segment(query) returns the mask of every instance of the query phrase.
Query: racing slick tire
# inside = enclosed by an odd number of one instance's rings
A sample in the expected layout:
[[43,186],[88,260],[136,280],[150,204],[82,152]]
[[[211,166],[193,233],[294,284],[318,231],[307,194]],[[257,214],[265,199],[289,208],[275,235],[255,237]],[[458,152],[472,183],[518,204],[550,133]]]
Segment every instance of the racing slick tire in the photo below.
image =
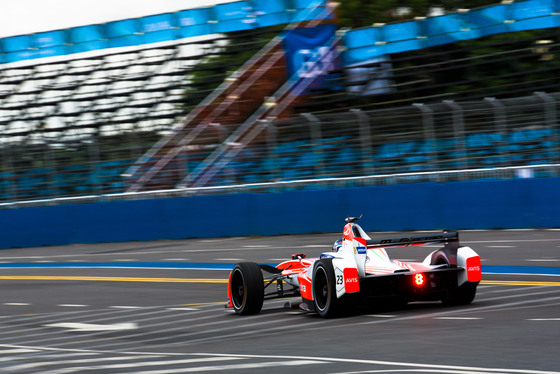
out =
[[469,304],[474,300],[476,293],[477,285],[479,284],[470,282],[466,282],[466,283],[458,287],[456,291],[451,295],[450,295],[448,299],[444,301],[444,304],[451,305],[465,305]]
[[332,258],[325,258],[315,262],[313,270],[312,287],[314,309],[321,317],[328,318],[335,317],[341,314],[342,308],[341,300],[337,298],[336,291],[336,287],[334,269],[332,262]]
[[[442,300],[442,304],[452,306],[465,305],[469,304],[474,300],[478,283],[468,282],[460,286],[455,290],[449,294]],[[435,259],[434,264],[439,265],[445,265],[445,264],[449,266],[449,262],[446,256],[439,254]]]
[[245,315],[258,314],[262,309],[264,298],[264,282],[262,272],[258,264],[251,262],[243,262],[235,265],[231,274],[230,283],[231,299],[234,311],[238,314]]

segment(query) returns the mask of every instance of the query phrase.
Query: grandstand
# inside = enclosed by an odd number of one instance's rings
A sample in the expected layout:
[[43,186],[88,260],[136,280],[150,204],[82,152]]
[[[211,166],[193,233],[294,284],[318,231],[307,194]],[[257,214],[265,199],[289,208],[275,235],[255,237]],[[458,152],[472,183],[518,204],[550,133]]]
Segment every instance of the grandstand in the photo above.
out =
[[[281,39],[269,37],[286,29],[285,25],[184,39],[117,50],[106,49],[83,55],[59,57],[48,60],[0,65],[0,203],[82,196],[94,196],[178,189],[192,193],[198,188],[217,187],[212,191],[221,193],[236,186],[261,191],[276,191],[281,188],[311,188],[484,178],[545,177],[556,176],[560,152],[557,112],[560,96],[557,52],[560,34],[555,28],[511,41],[471,45],[460,44],[452,55],[438,47],[397,54],[364,66],[358,77],[354,66],[321,66],[321,75],[329,74],[325,85],[313,87],[314,79],[288,80]],[[320,17],[313,21],[288,25],[288,29],[333,23]],[[340,53],[343,33],[339,32],[330,43],[331,53]],[[524,61],[542,61],[537,70],[525,71]],[[491,77],[503,81],[501,86],[487,87],[482,83]],[[219,55],[220,66],[207,63]],[[377,82],[377,90],[367,88]]]
[[192,90],[193,84],[189,77],[195,74],[205,74],[205,85],[193,91],[189,98],[189,102],[198,102],[212,91],[206,86],[214,80],[222,82],[228,67],[234,69],[242,63],[233,52],[231,58],[222,59],[224,67],[220,69],[201,63],[207,58],[221,54],[226,40],[230,49],[256,53],[267,41],[267,35],[261,30],[251,33],[251,39],[243,32],[230,36],[201,37],[162,46],[113,52],[103,51],[92,56],[59,59],[55,61],[0,66],[0,143],[2,148],[1,183],[1,199],[5,201],[123,192],[126,186],[121,174],[193,107],[186,105],[185,95],[188,89]]

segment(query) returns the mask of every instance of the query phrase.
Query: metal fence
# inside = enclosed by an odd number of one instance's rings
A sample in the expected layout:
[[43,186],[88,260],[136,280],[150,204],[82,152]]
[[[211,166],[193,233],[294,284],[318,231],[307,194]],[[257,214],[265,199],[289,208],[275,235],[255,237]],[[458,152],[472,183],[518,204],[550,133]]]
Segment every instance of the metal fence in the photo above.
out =
[[[122,192],[126,186],[121,174],[149,148],[165,134],[190,110],[210,93],[227,75],[227,70],[234,70],[246,60],[245,54],[251,55],[259,51],[278,30],[260,29],[235,35],[192,38],[175,43],[115,51],[111,50],[89,55],[82,55],[71,58],[43,60],[39,63],[25,63],[0,66],[0,202],[45,199],[60,197],[107,194]],[[220,65],[208,63],[220,55]]]
[[[244,148],[232,162],[222,165],[221,171],[207,186],[300,180],[304,179],[356,177],[411,173],[419,174],[413,180],[425,180],[430,173],[441,176],[441,171],[453,171],[453,180],[479,178],[471,173],[457,173],[462,170],[507,168],[518,167],[517,176],[540,177],[557,175],[553,170],[535,170],[534,165],[553,165],[559,162],[560,152],[557,121],[558,94],[537,93],[528,97],[500,100],[489,98],[481,101],[465,102],[446,101],[435,104],[418,104],[396,108],[371,111],[358,110],[326,115],[305,114],[299,117],[274,124],[268,124],[267,135],[248,145],[233,145]],[[497,178],[509,173],[496,173]],[[492,175],[487,171],[485,178]]]
[[[34,203],[49,204],[62,202],[173,196],[206,193],[227,193],[243,191],[279,191],[289,189],[311,189],[350,186],[381,185],[398,183],[445,182],[475,179],[503,179],[549,177],[558,176],[560,171],[560,148],[558,130],[558,109],[560,93],[539,93],[524,97],[500,100],[489,98],[480,101],[460,102],[447,101],[434,104],[417,104],[389,109],[366,111],[357,110],[325,115],[305,114],[279,123],[265,123],[266,130],[250,144],[231,145],[243,148],[234,160],[220,166],[220,170],[206,188],[186,188],[125,195],[126,178],[116,175],[122,187],[101,194],[95,187],[95,169],[88,173],[76,176],[75,185],[83,188],[79,193],[71,194],[49,193],[30,199],[11,192],[11,185],[26,185],[27,190],[45,190],[57,180],[56,170],[29,169],[8,177],[6,169],[0,176],[0,193],[4,207],[22,205],[24,200],[48,199]],[[212,149],[185,149],[186,156],[192,161],[195,154],[199,163]],[[4,168],[9,167],[13,156],[4,149],[2,164]],[[119,170],[123,173],[128,165],[123,165]],[[70,196],[83,196],[69,201]],[[177,162],[176,168],[186,167]]]

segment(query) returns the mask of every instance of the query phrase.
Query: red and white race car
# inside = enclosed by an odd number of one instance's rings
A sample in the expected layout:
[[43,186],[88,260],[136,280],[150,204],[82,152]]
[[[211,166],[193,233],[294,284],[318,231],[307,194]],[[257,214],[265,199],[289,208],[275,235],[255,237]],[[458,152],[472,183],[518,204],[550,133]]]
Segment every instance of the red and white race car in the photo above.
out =
[[[402,305],[412,301],[441,301],[447,304],[468,304],[474,299],[477,286],[481,279],[481,267],[479,255],[469,247],[459,245],[458,232],[445,232],[427,235],[378,239],[371,239],[356,222],[360,218],[348,217],[343,232],[343,238],[335,243],[332,252],[322,253],[319,258],[306,258],[305,254],[292,255],[292,259],[273,266],[248,262],[237,263],[229,275],[227,308],[233,308],[236,313],[243,315],[259,313],[265,299],[301,296],[302,302],[290,302],[286,305],[317,313],[323,317],[334,317],[351,307],[379,302],[395,301]],[[423,262],[406,262],[390,259],[387,250],[391,247],[414,246],[441,243],[443,247],[430,253]]]

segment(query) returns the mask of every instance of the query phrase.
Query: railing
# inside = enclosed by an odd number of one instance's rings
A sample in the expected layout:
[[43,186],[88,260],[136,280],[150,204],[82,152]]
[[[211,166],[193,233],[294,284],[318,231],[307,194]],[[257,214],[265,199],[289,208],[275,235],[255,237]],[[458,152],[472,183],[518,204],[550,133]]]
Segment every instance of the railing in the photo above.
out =
[[[101,165],[77,164],[63,170],[40,168],[30,169],[20,174],[13,173],[17,158],[7,149],[3,149],[0,177],[0,195],[5,207],[25,206],[29,204],[58,204],[70,202],[101,201],[105,199],[151,198],[160,196],[187,196],[191,194],[232,193],[243,191],[259,191],[274,192],[293,189],[315,189],[351,186],[425,182],[446,182],[481,179],[543,178],[560,176],[560,152],[558,110],[560,103],[560,93],[539,92],[529,96],[502,100],[489,98],[479,101],[420,104],[380,110],[343,112],[334,114],[309,115],[293,117],[268,126],[266,132],[251,142],[217,173],[208,187],[172,189],[125,194],[107,194],[96,188],[97,174],[120,166],[107,163]],[[72,178],[73,195],[84,196],[75,199],[54,190],[40,194],[36,192],[57,186],[51,182],[63,177]],[[95,167],[96,174],[81,175],[91,167]],[[45,197],[39,201],[33,196]]]
[[[128,192],[141,191],[157,174],[161,172],[191,144],[200,137],[205,135],[204,132],[214,130],[209,126],[217,122],[219,126],[232,121],[221,117],[225,112],[243,100],[260,103],[266,94],[255,95],[255,83],[262,79],[266,80],[265,85],[269,91],[268,95],[272,94],[278,87],[277,82],[270,77],[264,77],[271,69],[280,65],[280,69],[285,69],[281,60],[285,57],[281,45],[282,37],[276,36],[263,49],[249,60],[218,87],[200,104],[173,128],[173,133],[163,138],[158,142],[131,167],[124,174],[129,180],[130,185]],[[300,15],[299,21],[288,25],[285,30],[293,29],[301,26],[305,23],[309,28],[322,22],[333,13],[333,7],[320,5],[308,8]],[[324,9],[315,20],[307,21],[309,15],[317,12],[317,9]],[[243,122],[250,112],[242,111],[237,117],[239,123]],[[157,182],[153,188],[161,187]],[[250,97],[248,100],[244,95]],[[251,106],[253,112],[255,107]],[[224,130],[229,133],[232,131]]]
[[[336,60],[340,53],[339,45],[341,38],[341,34],[334,37],[328,50],[309,66],[303,67],[291,78],[273,95],[274,101],[266,102],[235,131],[231,136],[227,138],[217,150],[199,164],[199,167],[181,181],[177,187],[189,185],[195,187],[205,186],[217,173],[225,167],[257,137],[274,121],[284,115],[286,110],[319,78],[333,68],[329,65]],[[307,69],[312,70],[313,74],[309,75]]]
[[375,175],[368,175],[356,177],[325,178],[256,183],[238,184],[219,186],[180,188],[129,193],[120,193],[83,196],[0,203],[0,209],[5,209],[66,204],[90,203],[127,200],[138,200],[164,198],[185,197],[197,195],[207,195],[241,193],[276,193],[285,191],[336,188],[379,186],[428,182],[435,182],[440,183],[473,180],[504,180],[534,178],[540,175],[551,176],[560,176],[560,164],[546,164],[544,165],[516,166],[491,168],[453,170],[429,172],[418,172]]

